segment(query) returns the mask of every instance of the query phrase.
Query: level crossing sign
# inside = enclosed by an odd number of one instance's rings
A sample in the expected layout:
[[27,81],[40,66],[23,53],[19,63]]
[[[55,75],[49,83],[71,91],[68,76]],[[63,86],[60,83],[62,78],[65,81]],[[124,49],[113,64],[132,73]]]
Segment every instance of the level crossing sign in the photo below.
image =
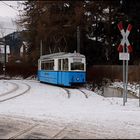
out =
[[130,53],[133,51],[132,48],[132,47],[129,42],[128,37],[132,28],[132,26],[133,25],[129,24],[126,31],[126,33],[123,27],[122,23],[121,21],[118,25],[118,27],[120,31],[123,38],[122,38],[121,42],[118,47],[117,50],[120,52],[122,52],[124,47],[125,47],[125,43],[127,47],[125,48],[127,48],[127,52]]
[[[128,77],[128,62],[130,59],[129,52],[130,54],[133,50],[132,51],[132,47],[129,42],[128,37],[131,31],[132,27],[132,26],[130,23],[128,26],[126,32],[123,27],[122,23],[121,21],[118,25],[118,27],[120,31],[123,38],[121,39],[121,43],[119,45],[117,49],[119,52],[119,59],[122,60],[123,60],[123,104],[124,106],[126,101],[127,103],[127,97],[128,89],[127,91]],[[125,48],[126,46],[126,50]]]

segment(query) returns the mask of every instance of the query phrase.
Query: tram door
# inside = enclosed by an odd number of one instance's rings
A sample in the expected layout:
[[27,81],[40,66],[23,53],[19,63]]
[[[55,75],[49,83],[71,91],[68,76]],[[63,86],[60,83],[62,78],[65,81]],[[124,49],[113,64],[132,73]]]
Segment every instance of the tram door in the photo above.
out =
[[58,84],[60,84],[61,86],[62,82],[62,59],[59,59],[58,62]]

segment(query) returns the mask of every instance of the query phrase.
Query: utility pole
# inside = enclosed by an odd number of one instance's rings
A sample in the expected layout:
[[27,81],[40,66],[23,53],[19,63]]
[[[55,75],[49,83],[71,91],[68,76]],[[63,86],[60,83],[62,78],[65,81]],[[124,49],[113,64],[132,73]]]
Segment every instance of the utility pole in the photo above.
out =
[[4,57],[3,70],[4,76],[6,76],[6,59],[7,61],[6,56],[7,58],[6,53],[6,44],[4,39]]
[[6,75],[6,59],[7,61],[6,56],[6,43],[5,38],[3,38],[3,42],[2,40],[4,47],[4,57],[3,68],[3,72],[5,78]]
[[77,26],[77,52],[80,53],[80,28],[81,27]]
[[140,106],[140,80],[139,82],[139,108]]
[[42,39],[40,42],[40,56],[42,56]]

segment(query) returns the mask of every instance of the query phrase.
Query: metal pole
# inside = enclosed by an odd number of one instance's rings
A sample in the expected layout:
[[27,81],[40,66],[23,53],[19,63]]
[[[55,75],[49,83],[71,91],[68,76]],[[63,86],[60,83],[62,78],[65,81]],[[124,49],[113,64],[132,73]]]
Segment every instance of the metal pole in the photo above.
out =
[[[125,75],[126,73],[125,78],[126,78],[125,81],[126,82],[125,89],[126,94],[125,95],[125,102],[127,102],[127,96],[128,92],[127,88],[128,82],[128,60],[126,60],[126,71]],[[128,47],[126,47],[126,51],[128,54]]]
[[140,80],[139,82],[139,108],[140,106]]
[[[123,106],[125,106],[125,60],[123,60]],[[125,50],[125,49],[123,46],[123,54]]]
[[80,53],[80,29],[78,25],[77,28],[77,52]]
[[4,44],[4,67],[3,65],[4,76],[6,76],[6,44]]
[[42,39],[40,42],[40,56],[42,56]]
[[[125,99],[126,97],[125,102],[127,102],[127,100],[128,88],[127,90],[128,86],[128,60],[126,60],[126,78],[125,76],[126,80],[126,95]],[[128,52],[128,47],[127,49],[127,54]]]

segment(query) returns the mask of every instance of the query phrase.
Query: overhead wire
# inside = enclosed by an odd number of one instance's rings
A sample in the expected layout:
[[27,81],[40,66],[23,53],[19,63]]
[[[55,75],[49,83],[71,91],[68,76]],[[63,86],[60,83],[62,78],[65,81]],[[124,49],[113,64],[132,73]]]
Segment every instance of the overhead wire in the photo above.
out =
[[[5,2],[1,0],[0,1],[0,2],[7,6],[7,7],[11,8],[16,11],[19,12],[19,10],[14,8],[15,7],[17,7],[9,4],[8,4]],[[2,27],[0,27],[0,30],[11,30],[16,31],[18,29],[14,28]]]
[[11,8],[16,11],[19,11],[13,7],[15,6],[13,6],[8,4],[3,1],[0,0],[0,2],[1,2],[7,6]]
[[11,28],[2,28],[4,27],[1,28],[0,26],[0,30],[3,29],[15,30],[17,29]]

